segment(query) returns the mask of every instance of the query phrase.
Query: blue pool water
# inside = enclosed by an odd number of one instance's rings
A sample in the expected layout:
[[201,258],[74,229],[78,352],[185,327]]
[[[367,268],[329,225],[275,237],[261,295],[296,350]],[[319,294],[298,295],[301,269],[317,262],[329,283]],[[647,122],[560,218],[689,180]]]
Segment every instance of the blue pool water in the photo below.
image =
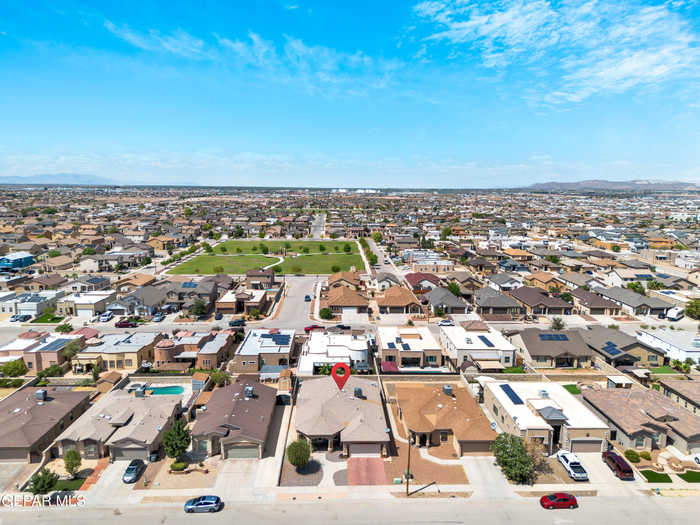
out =
[[152,395],[172,395],[181,394],[184,392],[184,388],[181,386],[167,386],[163,387],[152,387],[147,390],[152,390]]

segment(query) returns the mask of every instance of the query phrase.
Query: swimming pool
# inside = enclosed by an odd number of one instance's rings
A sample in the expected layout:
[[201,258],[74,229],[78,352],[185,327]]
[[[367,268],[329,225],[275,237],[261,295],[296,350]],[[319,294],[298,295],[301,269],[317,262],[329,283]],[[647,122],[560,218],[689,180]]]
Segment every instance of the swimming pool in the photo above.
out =
[[162,387],[150,387],[147,389],[152,391],[152,395],[176,395],[184,393],[184,388],[181,386],[164,386]]

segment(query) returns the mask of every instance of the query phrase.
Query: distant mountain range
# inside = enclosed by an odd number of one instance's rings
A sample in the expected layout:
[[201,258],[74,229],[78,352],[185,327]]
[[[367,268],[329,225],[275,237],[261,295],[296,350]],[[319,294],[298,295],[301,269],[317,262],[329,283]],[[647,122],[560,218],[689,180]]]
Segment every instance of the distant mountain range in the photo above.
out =
[[69,173],[57,173],[55,174],[40,174],[29,176],[0,176],[0,184],[15,184],[40,185],[44,184],[49,185],[119,185],[120,183],[116,181],[102,177],[92,175]]
[[700,191],[698,184],[675,181],[648,180],[612,181],[604,180],[586,180],[574,182],[557,182],[537,183],[523,188],[523,189],[535,191],[645,191]]

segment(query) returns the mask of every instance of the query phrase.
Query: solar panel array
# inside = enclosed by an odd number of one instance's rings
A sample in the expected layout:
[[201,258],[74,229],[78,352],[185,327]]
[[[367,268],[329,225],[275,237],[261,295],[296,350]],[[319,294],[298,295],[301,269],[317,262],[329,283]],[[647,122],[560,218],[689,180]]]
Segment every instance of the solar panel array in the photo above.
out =
[[396,347],[394,343],[389,341],[387,345],[389,349],[396,349]]
[[409,344],[405,343],[402,343],[402,349],[405,350],[409,350],[411,349]]
[[492,348],[495,346],[494,345],[486,336],[480,335],[478,337],[488,348]]
[[64,347],[70,340],[71,339],[57,339],[51,342],[42,349],[42,351],[52,351],[60,349]]
[[569,340],[567,335],[563,334],[539,334],[539,337],[541,341],[567,341]]
[[520,405],[524,404],[521,398],[517,395],[509,384],[503,384],[499,386],[509,398],[514,405]]
[[261,338],[268,338],[272,340],[274,344],[281,346],[285,346],[289,345],[291,340],[291,336],[287,334],[271,333],[264,333],[266,334],[261,334]]
[[194,282],[186,282],[182,284],[182,288],[197,288],[198,284]]
[[608,340],[602,348],[602,350],[606,352],[610,355],[613,356],[617,355],[621,353],[621,350],[618,349],[616,344]]

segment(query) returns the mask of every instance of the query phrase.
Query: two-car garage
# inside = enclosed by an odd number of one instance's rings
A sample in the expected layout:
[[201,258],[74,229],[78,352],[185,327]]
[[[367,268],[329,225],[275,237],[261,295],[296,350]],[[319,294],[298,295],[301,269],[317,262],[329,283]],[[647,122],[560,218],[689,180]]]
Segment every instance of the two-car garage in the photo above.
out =
[[223,446],[223,451],[225,459],[257,459],[261,457],[260,445],[244,443],[231,443]]
[[602,445],[602,439],[578,439],[576,440],[571,440],[570,446],[573,453],[580,453],[595,452],[599,453],[603,450]]

